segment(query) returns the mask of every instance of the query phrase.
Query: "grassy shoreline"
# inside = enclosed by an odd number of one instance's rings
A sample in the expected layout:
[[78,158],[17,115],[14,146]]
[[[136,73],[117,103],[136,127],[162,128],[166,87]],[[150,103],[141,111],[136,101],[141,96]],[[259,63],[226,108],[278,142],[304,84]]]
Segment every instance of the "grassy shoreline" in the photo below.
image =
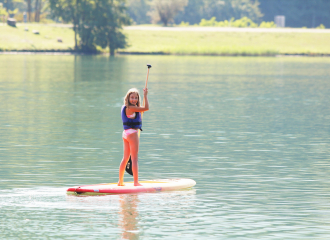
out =
[[[147,54],[170,55],[198,55],[221,56],[268,56],[289,55],[312,56],[330,56],[330,33],[310,32],[244,32],[240,31],[234,32],[181,31],[164,31],[128,29],[122,30],[127,36],[129,46],[125,49],[118,49],[117,54]],[[22,24],[14,28],[4,25],[0,26],[0,53],[14,52],[55,53],[78,54],[85,54],[83,53],[74,51],[74,35],[73,30],[69,27],[63,27],[33,24]],[[98,49],[101,54],[107,53],[109,49]],[[32,33],[33,30],[37,30],[41,33],[38,35]],[[57,42],[59,38],[63,42]],[[23,30],[27,27],[28,31]]]

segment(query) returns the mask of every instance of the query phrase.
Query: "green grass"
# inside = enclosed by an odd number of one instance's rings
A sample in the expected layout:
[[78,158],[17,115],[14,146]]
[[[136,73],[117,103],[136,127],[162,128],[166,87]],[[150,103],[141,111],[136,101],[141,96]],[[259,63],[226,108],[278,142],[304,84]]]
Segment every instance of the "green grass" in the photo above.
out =
[[[330,33],[308,33],[252,32],[200,32],[184,31],[180,32],[174,31],[153,31],[131,30],[125,29],[124,32],[128,37],[129,47],[118,51],[122,53],[149,53],[153,54],[157,53],[168,54],[197,55],[273,55],[279,54],[304,55],[330,55]],[[39,24],[27,24],[29,31],[24,31],[25,25],[23,24],[15,28],[0,24],[0,51],[72,51],[74,47],[74,34],[72,28],[59,27],[55,27]],[[40,35],[33,34],[31,30],[38,30]],[[57,38],[63,39],[62,43],[57,42]]]
[[154,31],[124,30],[125,34],[127,34],[130,46],[120,52],[146,52],[153,53],[162,52],[166,54],[182,54],[215,55],[265,55],[288,54],[305,54],[309,55],[320,54],[330,54],[330,33],[291,33],[241,32],[190,32]]
[[[38,24],[27,24],[28,31],[25,31],[25,24],[19,25],[15,28],[0,24],[0,51],[61,51],[71,51],[74,47],[74,35],[73,30],[69,28],[51,27],[46,25]],[[37,35],[32,33],[33,30],[37,30],[41,34]],[[61,38],[63,42],[61,43],[57,42],[57,38]]]

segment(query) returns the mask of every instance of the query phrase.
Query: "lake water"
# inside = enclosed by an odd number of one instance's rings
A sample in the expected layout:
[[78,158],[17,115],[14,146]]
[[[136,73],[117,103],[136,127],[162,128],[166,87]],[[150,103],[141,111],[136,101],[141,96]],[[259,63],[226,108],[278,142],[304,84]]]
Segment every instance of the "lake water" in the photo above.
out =
[[[330,232],[330,58],[278,57],[274,58],[177,56],[119,56],[112,58],[105,56],[25,55],[0,55],[0,191],[1,239],[290,239],[329,239]],[[71,186],[118,181],[118,165],[122,157],[122,127],[120,111],[124,95],[130,87],[138,87],[142,93],[147,71],[146,63],[152,64],[148,82],[150,111],[144,114],[139,160],[140,180],[167,178],[192,178],[198,183],[194,188],[182,191],[129,195],[115,195],[84,197],[66,196],[66,189]],[[133,178],[125,174],[126,182]]]

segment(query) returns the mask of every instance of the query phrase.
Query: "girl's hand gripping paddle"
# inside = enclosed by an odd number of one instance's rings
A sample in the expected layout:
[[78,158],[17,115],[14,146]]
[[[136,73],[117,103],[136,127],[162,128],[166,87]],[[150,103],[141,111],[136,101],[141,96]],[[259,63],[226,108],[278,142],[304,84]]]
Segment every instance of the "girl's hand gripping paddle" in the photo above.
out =
[[[128,173],[133,176],[132,166],[131,155],[125,169],[127,173]],[[148,69],[147,72],[147,76],[145,85],[145,89],[147,88],[148,78],[149,73],[149,69],[153,66],[149,65],[147,65]],[[142,131],[138,130],[138,135],[140,138],[140,132]],[[145,100],[143,97],[143,105],[145,104]],[[141,114],[141,120],[143,116],[143,111]]]

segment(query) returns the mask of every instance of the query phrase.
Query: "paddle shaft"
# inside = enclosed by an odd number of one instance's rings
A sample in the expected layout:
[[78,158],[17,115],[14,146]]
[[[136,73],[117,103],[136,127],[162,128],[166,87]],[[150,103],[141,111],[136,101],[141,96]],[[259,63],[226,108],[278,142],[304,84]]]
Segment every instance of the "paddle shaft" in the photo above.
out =
[[150,68],[148,68],[147,71],[147,75],[146,79],[145,88],[147,88],[148,81],[149,71]]
[[[149,71],[150,67],[149,66],[152,66],[150,65],[149,65],[147,71],[146,83],[145,84],[145,90],[147,87],[148,81]],[[145,98],[144,96],[142,105],[144,106],[145,104]],[[143,111],[141,114],[141,119],[143,115]]]

